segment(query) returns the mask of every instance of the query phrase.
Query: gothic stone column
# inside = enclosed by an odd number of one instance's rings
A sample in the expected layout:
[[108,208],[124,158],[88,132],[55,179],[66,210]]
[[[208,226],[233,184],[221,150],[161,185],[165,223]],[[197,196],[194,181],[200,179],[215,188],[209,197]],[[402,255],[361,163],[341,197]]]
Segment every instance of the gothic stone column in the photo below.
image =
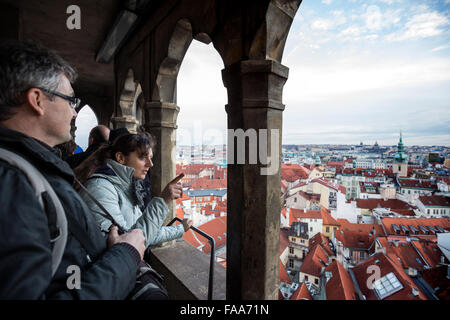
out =
[[111,120],[112,124],[113,122],[114,129],[121,128],[126,128],[131,132],[136,132],[139,121],[133,116],[123,116],[121,117],[113,117]]
[[[278,299],[278,291],[280,216],[280,177],[282,113],[284,106],[282,102],[282,90],[288,75],[288,68],[275,61],[269,60],[247,60],[232,65],[223,70],[223,79],[228,91],[228,106],[227,104],[229,138],[228,153],[234,153],[234,159],[229,158],[228,171],[227,277],[227,299]],[[236,130],[241,129],[246,133],[249,128],[257,131],[257,145],[249,139],[245,139],[245,164],[238,163],[239,153],[236,142],[233,149],[230,145],[230,129]],[[268,167],[266,159],[261,158],[261,149],[268,148],[267,155],[277,155],[271,159],[271,165],[275,166],[275,173],[263,174],[263,170]],[[248,152],[252,150],[258,154],[257,163]],[[267,129],[267,138],[259,136],[261,129]]]
[[[153,101],[145,103],[145,107],[148,116],[144,125],[145,130],[152,134],[156,139],[157,143],[153,151],[153,162],[154,166],[150,171],[150,176],[152,187],[152,195],[159,195],[167,184],[175,177],[176,171],[176,122],[180,108],[173,103]],[[172,218],[176,216],[176,208],[173,202],[169,207],[171,213],[168,217],[166,222],[169,222]]]

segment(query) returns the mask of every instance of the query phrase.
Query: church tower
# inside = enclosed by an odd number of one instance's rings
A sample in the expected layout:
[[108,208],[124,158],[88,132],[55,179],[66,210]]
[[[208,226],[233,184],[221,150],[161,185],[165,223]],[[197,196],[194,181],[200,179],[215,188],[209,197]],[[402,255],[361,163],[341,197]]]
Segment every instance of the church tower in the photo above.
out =
[[393,167],[393,172],[394,174],[398,174],[399,177],[407,177],[408,167],[408,158],[404,151],[404,148],[402,140],[402,134],[400,131],[400,139],[398,145],[398,150],[394,158]]

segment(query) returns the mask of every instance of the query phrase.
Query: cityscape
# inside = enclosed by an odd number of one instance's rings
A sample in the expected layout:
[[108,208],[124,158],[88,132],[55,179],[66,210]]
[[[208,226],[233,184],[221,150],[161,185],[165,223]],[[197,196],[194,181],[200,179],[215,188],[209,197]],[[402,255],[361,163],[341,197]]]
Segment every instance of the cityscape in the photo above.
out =
[[[450,147],[409,145],[400,131],[397,145],[382,145],[377,142],[351,145],[282,145],[280,199],[281,203],[280,222],[279,300],[448,300],[450,296],[450,191]],[[227,218],[227,145],[177,146],[176,172],[186,174],[182,181],[184,196],[176,201],[177,218],[191,218],[195,226],[216,239],[216,261],[226,268]],[[183,239],[208,256],[212,251],[208,241],[191,231],[185,233]]]

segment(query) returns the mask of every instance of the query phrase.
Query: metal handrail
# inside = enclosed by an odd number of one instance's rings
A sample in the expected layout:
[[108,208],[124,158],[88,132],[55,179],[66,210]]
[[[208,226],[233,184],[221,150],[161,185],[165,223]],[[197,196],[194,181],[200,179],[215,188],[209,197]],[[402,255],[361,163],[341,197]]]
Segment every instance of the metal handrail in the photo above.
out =
[[[212,300],[213,290],[214,269],[215,255],[215,242],[214,238],[209,235],[201,230],[195,227],[191,226],[190,229],[204,237],[209,240],[211,245],[210,264],[209,278],[208,287],[208,300]],[[168,226],[172,225],[175,221],[178,221],[182,223],[181,219],[177,217],[176,217],[170,222],[169,222]]]

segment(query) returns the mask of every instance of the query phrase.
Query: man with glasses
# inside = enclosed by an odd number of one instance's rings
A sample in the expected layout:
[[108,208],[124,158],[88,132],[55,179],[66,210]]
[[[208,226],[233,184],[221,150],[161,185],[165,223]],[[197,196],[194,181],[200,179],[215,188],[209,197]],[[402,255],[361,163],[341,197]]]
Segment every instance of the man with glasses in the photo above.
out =
[[[74,176],[69,166],[55,155],[53,147],[70,140],[71,121],[77,116],[76,109],[80,103],[71,86],[76,77],[74,69],[56,53],[35,44],[22,42],[0,43],[0,148],[21,156],[34,166],[51,186],[62,205],[67,221],[68,235],[60,264],[54,265],[52,252],[61,233],[51,225],[51,201],[40,203],[24,172],[6,161],[0,160],[0,299],[125,299],[135,285],[138,263],[142,259],[145,248],[142,232],[136,229],[120,236],[114,227],[106,240],[88,208],[72,187]],[[80,270],[80,284],[72,287],[68,279],[74,267]],[[90,248],[86,247],[86,239],[81,239],[80,233],[87,235]],[[52,277],[52,266],[55,272]]]

